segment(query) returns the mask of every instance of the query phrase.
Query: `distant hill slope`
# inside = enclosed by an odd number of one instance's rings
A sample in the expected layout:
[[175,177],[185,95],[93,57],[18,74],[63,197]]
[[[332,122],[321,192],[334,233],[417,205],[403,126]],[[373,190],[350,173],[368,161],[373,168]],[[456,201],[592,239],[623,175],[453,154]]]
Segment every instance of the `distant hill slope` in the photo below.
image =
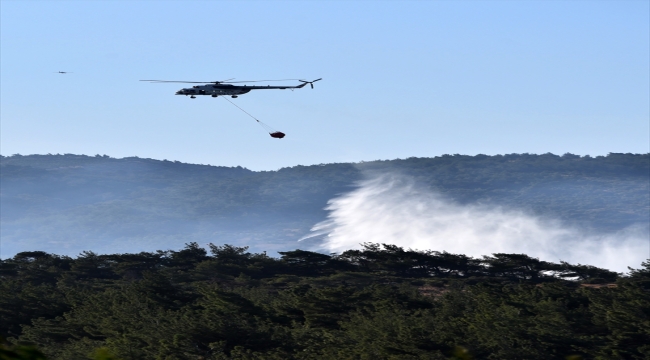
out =
[[461,203],[486,203],[502,205],[556,218],[600,231],[615,231],[633,224],[648,224],[650,215],[650,154],[612,154],[596,157],[518,154],[491,156],[444,155],[439,157],[290,167],[274,171],[255,172],[247,169],[190,164],[133,157],[120,159],[67,154],[63,155],[17,155],[0,158],[0,216],[1,254],[3,258],[25,250],[40,250],[49,252],[75,254],[82,250],[114,253],[177,247],[189,241],[251,245],[253,250],[284,250],[299,247],[295,241],[307,233],[312,225],[325,218],[327,201],[354,188],[356,182],[372,174],[394,172],[413,177],[416,181]]

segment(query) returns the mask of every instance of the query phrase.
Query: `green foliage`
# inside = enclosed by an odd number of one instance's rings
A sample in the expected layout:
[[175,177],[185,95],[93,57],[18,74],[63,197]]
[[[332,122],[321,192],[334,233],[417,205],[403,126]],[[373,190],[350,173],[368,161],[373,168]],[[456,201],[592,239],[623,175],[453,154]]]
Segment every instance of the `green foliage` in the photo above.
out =
[[7,344],[4,339],[0,338],[0,360],[45,360],[46,358],[44,354],[35,347],[30,345],[17,345]]
[[74,259],[40,252],[21,253],[0,263],[0,329],[9,342],[0,348],[0,359],[145,359],[344,359],[483,359],[648,358],[650,349],[650,276],[650,262],[626,276],[585,265],[548,263],[522,254],[497,254],[479,259],[447,253],[407,250],[396,246],[367,243],[362,248],[335,256],[299,250],[286,252],[278,259],[248,252],[246,247],[209,245],[209,253],[195,243],[187,243],[184,249],[150,253],[99,255],[87,251]]

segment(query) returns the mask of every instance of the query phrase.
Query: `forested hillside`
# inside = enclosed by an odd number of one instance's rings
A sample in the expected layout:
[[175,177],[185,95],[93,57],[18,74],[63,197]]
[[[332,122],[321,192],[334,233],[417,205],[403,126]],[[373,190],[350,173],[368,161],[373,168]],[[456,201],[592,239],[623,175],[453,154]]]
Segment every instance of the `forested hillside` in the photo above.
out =
[[290,167],[274,171],[255,172],[239,167],[233,168],[137,158],[114,159],[107,156],[65,155],[2,156],[0,164],[2,257],[10,256],[20,251],[34,250],[73,255],[83,250],[93,250],[101,253],[149,251],[161,248],[174,248],[189,241],[224,243],[251,246],[251,250],[271,252],[297,248],[296,240],[308,233],[311,226],[325,218],[327,201],[354,188],[356,182],[376,174],[397,173],[412,177],[418,183],[459,203],[495,204],[555,218],[600,232],[616,231],[634,224],[648,226],[650,214],[650,156],[646,154],[611,154],[597,157],[547,154],[540,155],[520,154],[489,156],[444,155],[439,157]]
[[405,250],[396,246],[372,244],[334,256],[300,250],[283,252],[280,259],[234,246],[209,245],[209,252],[192,242],[182,250],[103,255],[86,252],[75,258],[39,252],[24,252],[0,262],[0,335],[9,341],[0,354],[24,351],[33,345],[51,359],[88,359],[93,353],[124,359],[507,359],[648,359],[650,355],[650,261],[625,276],[591,266],[546,262],[520,254],[495,254],[480,259],[442,252]]

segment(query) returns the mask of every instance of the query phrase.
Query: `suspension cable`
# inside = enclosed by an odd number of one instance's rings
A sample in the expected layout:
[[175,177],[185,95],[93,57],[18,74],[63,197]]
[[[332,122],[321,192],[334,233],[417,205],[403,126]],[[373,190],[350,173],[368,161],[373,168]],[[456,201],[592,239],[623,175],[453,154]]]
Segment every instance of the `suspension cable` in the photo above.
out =
[[228,99],[224,96],[220,96],[224,99],[229,102],[233,105],[252,118],[264,128],[267,132],[272,133],[277,131],[268,125],[262,122],[246,111]]
[[249,113],[244,110],[233,102],[228,99],[224,96],[221,96],[221,98],[222,98],[229,102],[233,105],[238,108],[252,118],[258,122],[260,122],[259,120]]

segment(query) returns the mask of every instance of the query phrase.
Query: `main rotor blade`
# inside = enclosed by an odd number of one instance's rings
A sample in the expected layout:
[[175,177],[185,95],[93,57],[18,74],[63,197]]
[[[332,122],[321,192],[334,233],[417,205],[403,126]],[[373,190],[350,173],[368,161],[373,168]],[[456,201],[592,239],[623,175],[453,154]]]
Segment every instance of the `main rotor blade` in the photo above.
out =
[[[139,80],[142,81],[160,83],[200,83],[204,84],[211,83],[230,83],[228,84],[236,83],[240,83],[263,82],[286,81],[296,81],[309,82],[304,80],[296,79],[281,79],[263,80],[241,81],[228,81],[235,78],[225,80],[221,81],[179,81],[173,80],[175,81],[163,80]],[[322,79],[318,79],[317,81]]]
[[202,84],[209,83],[221,83],[218,81],[176,81],[158,80],[139,80],[142,81],[154,82],[171,83],[204,83]]
[[223,81],[226,83],[239,83],[258,82],[263,82],[282,81],[294,81],[299,79],[275,79],[273,80],[264,80],[246,81],[238,81],[234,82],[228,81]]

